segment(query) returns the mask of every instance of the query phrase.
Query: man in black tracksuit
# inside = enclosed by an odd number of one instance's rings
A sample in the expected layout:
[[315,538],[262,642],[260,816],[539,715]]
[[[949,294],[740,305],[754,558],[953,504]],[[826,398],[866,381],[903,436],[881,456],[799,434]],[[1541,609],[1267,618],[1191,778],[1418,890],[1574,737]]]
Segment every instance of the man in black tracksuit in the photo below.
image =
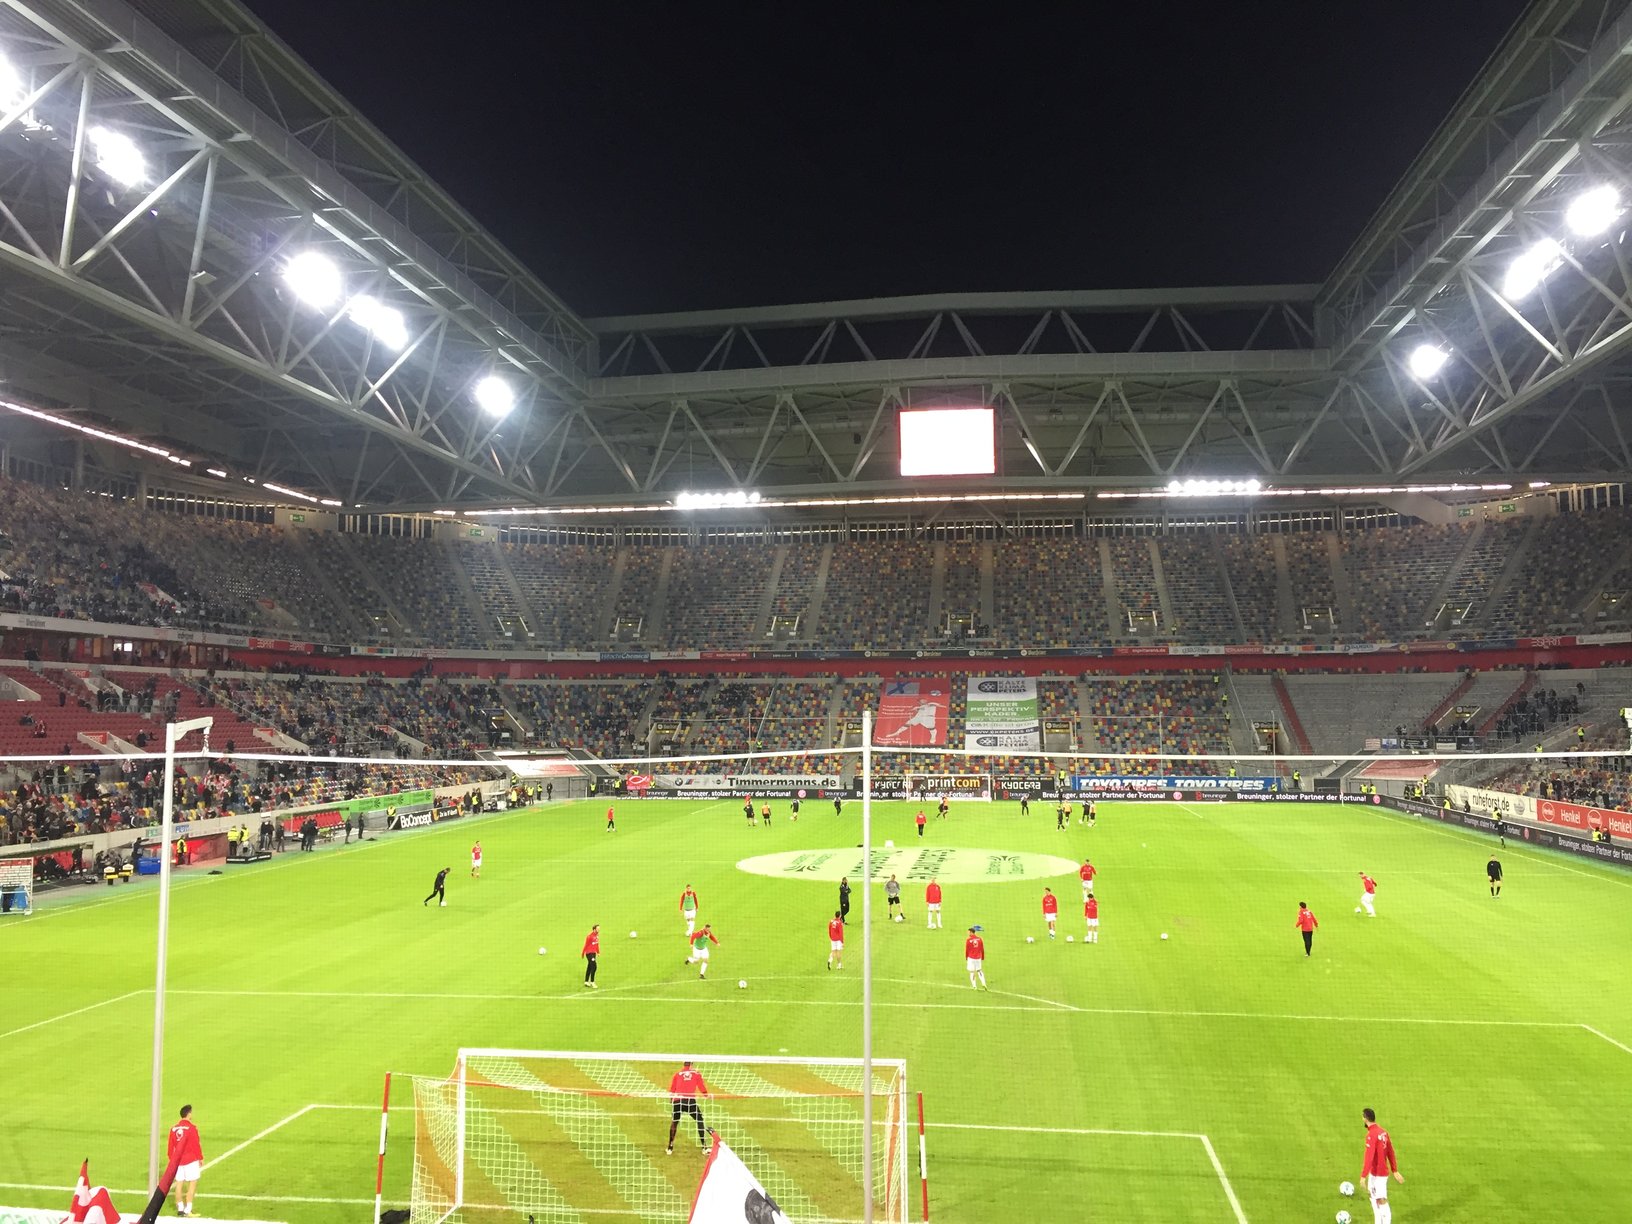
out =
[[847,917],[850,907],[850,898],[851,888],[847,876],[841,880],[839,888],[839,915],[842,920],[847,921]]
[[445,880],[451,869],[445,867],[437,873],[431,894],[421,904],[427,906],[430,899],[439,899],[440,905],[445,907],[446,903],[445,896]]

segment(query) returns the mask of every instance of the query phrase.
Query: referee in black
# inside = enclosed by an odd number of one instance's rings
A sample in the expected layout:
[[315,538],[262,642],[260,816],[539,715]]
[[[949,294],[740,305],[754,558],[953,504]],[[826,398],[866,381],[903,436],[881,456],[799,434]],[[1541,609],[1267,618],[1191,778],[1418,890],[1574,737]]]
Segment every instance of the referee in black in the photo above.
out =
[[1491,897],[1500,897],[1503,875],[1501,862],[1493,856],[1487,863],[1487,876]]
[[426,906],[431,899],[438,899],[442,907],[446,906],[445,893],[445,880],[451,869],[445,867],[437,873],[431,894],[421,903]]
[[701,1074],[694,1069],[691,1061],[687,1060],[671,1080],[671,1122],[666,1153],[673,1155],[673,1145],[680,1119],[683,1114],[691,1116],[696,1125],[699,1145],[705,1149],[709,1146],[707,1132],[698,1101],[698,1097],[708,1095],[708,1088]]
[[842,921],[847,922],[847,917],[850,907],[850,899],[851,887],[847,877],[841,879],[839,890],[839,915]]

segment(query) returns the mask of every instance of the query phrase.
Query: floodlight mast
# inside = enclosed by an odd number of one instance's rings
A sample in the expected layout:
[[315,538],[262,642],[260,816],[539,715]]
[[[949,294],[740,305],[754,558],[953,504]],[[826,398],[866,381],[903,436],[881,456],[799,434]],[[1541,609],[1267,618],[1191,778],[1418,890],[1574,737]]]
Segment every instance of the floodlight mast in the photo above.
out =
[[208,731],[213,725],[213,715],[166,725],[164,787],[160,844],[160,868],[152,1074],[150,1110],[150,1143],[148,1177],[149,1186],[157,1186],[160,1171],[159,1156],[162,1127],[162,1086],[167,964],[167,954],[174,796],[174,768],[177,742],[194,731],[204,731],[207,746]]

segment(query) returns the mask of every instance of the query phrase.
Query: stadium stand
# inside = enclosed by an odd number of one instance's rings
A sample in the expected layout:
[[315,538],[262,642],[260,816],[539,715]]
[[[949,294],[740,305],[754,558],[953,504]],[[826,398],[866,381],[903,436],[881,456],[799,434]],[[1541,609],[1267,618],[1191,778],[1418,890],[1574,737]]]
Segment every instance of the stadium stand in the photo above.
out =
[[818,635],[820,643],[838,649],[898,649],[918,646],[930,638],[928,607],[931,571],[931,548],[922,541],[872,539],[835,544]]
[[714,650],[739,647],[753,640],[769,578],[775,548],[765,543],[746,540],[700,544],[675,550],[667,601],[666,642],[670,647]]
[[995,628],[1000,640],[1022,647],[1069,648],[1103,644],[1110,638],[1096,541],[1067,537],[1042,537],[1005,541],[996,548],[994,579]]
[[1226,573],[1240,611],[1242,625],[1249,641],[1264,642],[1275,641],[1279,636],[1276,627],[1278,618],[1276,565],[1271,541],[1265,537],[1229,534],[1219,537]]

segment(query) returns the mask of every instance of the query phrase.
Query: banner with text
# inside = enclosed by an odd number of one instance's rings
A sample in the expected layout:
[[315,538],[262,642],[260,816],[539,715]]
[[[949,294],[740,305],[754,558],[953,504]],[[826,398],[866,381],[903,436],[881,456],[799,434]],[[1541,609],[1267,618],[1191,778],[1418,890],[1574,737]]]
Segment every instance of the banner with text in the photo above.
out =
[[948,680],[938,679],[887,681],[883,686],[874,733],[874,745],[886,747],[946,747],[949,721],[950,697]]
[[1541,799],[1535,801],[1535,816],[1541,823],[1566,828],[1583,835],[1596,830],[1607,830],[1613,837],[1632,838],[1632,814],[1619,811],[1559,801]]
[[1077,775],[1072,780],[1072,786],[1078,792],[1102,797],[1156,795],[1177,790],[1215,792],[1227,794],[1242,794],[1271,792],[1280,789],[1279,779],[1268,777],[1117,775]]
[[1036,677],[970,677],[966,678],[966,723],[965,748],[987,750],[1041,750],[1037,684]]
[[[874,798],[906,799],[923,797],[936,798],[944,795],[950,798],[961,797],[980,798],[990,795],[991,777],[985,774],[915,774],[911,775],[876,775],[871,779]],[[858,794],[860,789],[858,776],[856,790]]]
[[1455,784],[1445,786],[1446,796],[1455,807],[1487,814],[1494,814],[1507,818],[1536,819],[1536,800],[1531,797]]

